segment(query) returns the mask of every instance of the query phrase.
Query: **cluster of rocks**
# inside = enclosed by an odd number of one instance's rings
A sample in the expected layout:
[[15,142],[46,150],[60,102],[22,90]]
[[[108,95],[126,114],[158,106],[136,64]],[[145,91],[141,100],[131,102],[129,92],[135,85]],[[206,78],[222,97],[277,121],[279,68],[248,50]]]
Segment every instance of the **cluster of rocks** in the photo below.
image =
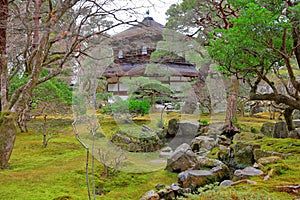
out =
[[[156,192],[153,190],[145,194],[141,199],[145,200],[154,199],[171,199],[189,192],[197,193],[198,188],[212,183],[219,182],[221,186],[228,186],[237,184],[241,182],[253,184],[255,183],[247,179],[250,177],[266,175],[265,181],[269,176],[262,171],[267,164],[279,162],[284,159],[289,155],[268,151],[262,150],[259,145],[247,142],[247,137],[260,139],[264,135],[251,133],[248,137],[245,133],[236,134],[233,138],[223,134],[222,129],[225,125],[220,123],[207,126],[201,126],[198,122],[184,121],[179,121],[173,118],[169,123],[167,136],[170,138],[169,147],[163,148],[161,152],[161,156],[168,156],[166,170],[173,172],[178,173],[178,181],[170,186],[160,189]],[[207,157],[213,149],[216,150],[217,159]],[[175,145],[179,146],[173,151]],[[234,139],[236,142],[232,143]]]
[[112,136],[111,141],[113,143],[117,146],[124,150],[131,152],[153,152],[161,149],[163,145],[162,139],[158,137],[159,133],[157,133],[153,131],[149,128],[146,126],[144,124],[141,131],[133,132],[126,132],[122,131],[122,130]]
[[261,129],[261,132],[265,135],[269,137],[276,138],[291,138],[300,139],[300,119],[297,119],[293,120],[293,122],[296,130],[290,131],[289,132],[286,124],[287,123],[283,121],[277,122],[270,122],[264,123]]

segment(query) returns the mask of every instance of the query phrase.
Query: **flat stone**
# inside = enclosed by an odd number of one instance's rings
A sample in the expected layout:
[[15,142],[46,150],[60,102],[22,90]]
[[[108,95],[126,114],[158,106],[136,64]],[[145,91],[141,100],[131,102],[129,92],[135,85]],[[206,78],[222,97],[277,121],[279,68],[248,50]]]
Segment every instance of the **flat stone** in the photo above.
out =
[[221,182],[220,185],[221,186],[229,186],[234,182],[230,180],[225,180]]
[[245,179],[249,177],[256,176],[260,176],[264,174],[263,171],[260,170],[250,166],[248,167],[247,167],[241,170],[236,170],[234,173],[234,177],[238,178],[239,179]]

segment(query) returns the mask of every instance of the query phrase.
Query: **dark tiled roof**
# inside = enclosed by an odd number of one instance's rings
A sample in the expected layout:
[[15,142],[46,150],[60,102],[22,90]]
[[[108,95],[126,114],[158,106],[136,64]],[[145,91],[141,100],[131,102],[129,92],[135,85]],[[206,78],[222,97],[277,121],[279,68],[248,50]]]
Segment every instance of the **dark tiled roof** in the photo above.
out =
[[[159,64],[159,72],[153,75],[162,76],[169,74],[175,76],[180,76],[195,77],[199,75],[199,71],[195,68],[195,66],[191,64],[179,63],[166,63],[162,64]],[[108,67],[103,74],[103,76],[108,77],[115,77],[132,76],[145,75],[145,71],[148,64],[130,64],[124,63],[122,64]]]
[[124,39],[126,38],[135,36],[143,34],[150,31],[150,32],[160,34],[164,33],[163,32],[164,26],[161,24],[160,24],[153,20],[154,19],[150,17],[146,17],[144,20],[126,30],[114,35],[112,38],[116,40]]

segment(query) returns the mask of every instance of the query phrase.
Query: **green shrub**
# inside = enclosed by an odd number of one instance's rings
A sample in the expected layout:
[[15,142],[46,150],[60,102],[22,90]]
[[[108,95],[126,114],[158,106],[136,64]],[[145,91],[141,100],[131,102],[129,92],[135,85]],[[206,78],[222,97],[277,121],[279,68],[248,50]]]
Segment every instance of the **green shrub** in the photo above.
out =
[[149,114],[150,107],[150,103],[146,101],[132,100],[127,101],[123,100],[120,100],[112,104],[111,105],[111,112],[114,113],[122,113],[122,114],[126,113],[142,115]]
[[200,120],[200,125],[208,125],[209,124],[207,120]]

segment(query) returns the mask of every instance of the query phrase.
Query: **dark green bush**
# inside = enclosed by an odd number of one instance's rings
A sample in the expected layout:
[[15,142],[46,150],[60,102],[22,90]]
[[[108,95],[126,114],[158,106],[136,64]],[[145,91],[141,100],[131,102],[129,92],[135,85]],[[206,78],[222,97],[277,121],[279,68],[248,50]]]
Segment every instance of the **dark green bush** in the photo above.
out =
[[126,113],[142,115],[149,114],[150,107],[150,103],[146,101],[134,100],[128,100],[130,101],[124,100],[119,100],[111,105],[111,112],[114,113]]

